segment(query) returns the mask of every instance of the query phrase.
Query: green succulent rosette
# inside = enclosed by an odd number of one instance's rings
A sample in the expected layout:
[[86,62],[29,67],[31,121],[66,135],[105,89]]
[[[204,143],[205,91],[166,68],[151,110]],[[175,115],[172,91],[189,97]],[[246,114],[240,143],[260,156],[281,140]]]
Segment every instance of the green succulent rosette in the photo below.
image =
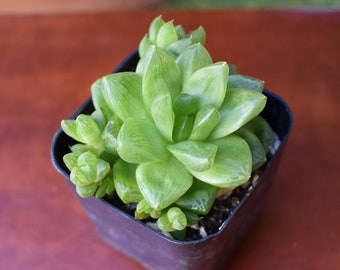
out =
[[197,222],[199,215],[205,215],[210,211],[218,192],[222,188],[232,189],[248,181],[253,171],[261,167],[266,161],[266,157],[274,142],[274,134],[267,122],[259,116],[266,103],[266,96],[262,94],[263,81],[251,77],[238,74],[234,66],[230,66],[225,62],[214,62],[204,46],[205,32],[202,27],[186,35],[182,26],[174,26],[172,21],[166,22],[159,16],[151,24],[149,32],[142,40],[139,47],[140,58],[135,72],[124,72],[106,75],[95,82],[91,89],[95,111],[90,115],[80,115],[74,120],[63,120],[62,127],[65,132],[80,143],[71,147],[71,153],[64,156],[64,162],[71,171],[70,178],[75,185],[80,196],[85,197],[95,195],[99,198],[114,191],[124,203],[136,203],[135,218],[142,219],[150,217],[156,219],[160,230],[169,232],[180,231]]

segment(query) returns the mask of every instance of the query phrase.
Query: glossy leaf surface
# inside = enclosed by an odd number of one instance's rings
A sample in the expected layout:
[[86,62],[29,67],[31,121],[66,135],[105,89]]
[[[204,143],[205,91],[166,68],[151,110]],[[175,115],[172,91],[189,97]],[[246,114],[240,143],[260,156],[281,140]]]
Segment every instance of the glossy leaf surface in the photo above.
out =
[[220,120],[220,115],[218,111],[214,106],[208,105],[206,106],[205,106],[200,110],[198,112],[195,118],[195,119],[190,137],[189,136],[190,140],[199,140],[203,141],[207,139],[214,128],[216,127]]
[[152,42],[156,42],[157,36],[160,29],[165,23],[161,16],[157,16],[151,23],[149,29],[149,37]]
[[122,160],[120,160],[115,163],[114,167],[115,183],[115,187],[116,191],[120,198],[124,203],[136,202],[142,200],[143,198],[136,181],[136,176],[135,176],[137,165],[135,164],[128,163]]
[[92,182],[96,182],[101,180],[106,176],[110,169],[110,165],[105,161],[99,158],[94,154],[90,152],[85,152],[78,157],[78,162],[77,166],[81,172],[88,180]]
[[161,230],[170,232],[176,230],[183,230],[187,225],[187,220],[185,215],[180,208],[176,207],[171,207],[168,211],[163,213],[159,218],[157,224],[158,226]]
[[210,55],[206,49],[199,43],[196,43],[190,47],[184,52],[176,59],[176,62],[180,68],[183,75],[183,80],[184,82],[196,71],[204,67],[212,64],[213,63]]
[[221,138],[230,134],[238,129],[250,120],[259,114],[263,109],[266,103],[266,96],[259,92],[251,90],[243,89],[228,89],[225,99],[219,111],[220,111],[221,119],[218,125],[213,131],[210,136],[211,139]]
[[200,214],[207,214],[210,210],[216,198],[219,188],[211,185],[199,180],[195,179],[191,187],[180,199],[176,201],[176,204],[183,208],[195,213]]
[[135,218],[140,219],[145,219],[149,217],[150,217],[151,212],[154,211],[151,206],[147,203],[145,199],[141,199],[137,204],[136,210],[135,213]]
[[91,145],[78,143],[78,144],[73,145],[70,147],[72,152],[78,155],[79,156],[81,154],[89,151],[93,153],[98,156],[102,153],[102,149]]
[[117,117],[113,117],[107,124],[102,134],[102,140],[103,146],[105,150],[106,151],[114,155],[118,154],[117,153],[117,149],[118,145],[117,139],[120,129],[122,125],[122,121]]
[[175,55],[179,55],[185,51],[191,44],[191,39],[189,38],[182,38],[184,39],[179,39],[179,40],[174,42],[167,47],[167,50],[175,54]]
[[174,99],[179,93],[181,89],[181,74],[179,69],[175,62],[174,57],[168,52],[157,47],[152,46],[147,52],[143,59],[143,75],[142,92],[145,106],[149,111],[151,107],[154,100],[160,96],[170,93],[172,99]]
[[63,130],[67,135],[80,142],[85,143],[80,135],[78,134],[76,121],[74,120],[64,120],[61,122],[61,126]]
[[231,135],[212,142],[218,146],[218,150],[213,164],[210,169],[202,172],[198,172],[193,170],[189,170],[194,176],[200,180],[218,187],[226,188],[230,188],[235,187],[243,183],[248,180],[251,174],[252,165],[252,161],[251,154],[248,144],[241,138],[235,135]]
[[103,179],[102,180],[97,189],[95,193],[96,198],[100,198],[104,197],[107,194],[111,194],[114,190],[114,180],[112,174],[113,173],[109,174]]
[[103,77],[102,79],[104,88],[103,89],[103,94],[107,103],[110,107],[113,112],[123,121],[133,117],[146,118],[147,114],[143,101],[142,94],[142,77],[136,73],[130,72],[125,72],[123,73],[117,73]]
[[63,160],[65,164],[70,171],[77,166],[78,162],[78,159],[79,155],[71,152],[71,153],[66,154],[63,156]]
[[96,145],[96,144],[100,144],[101,138],[101,131],[98,125],[91,116],[82,114],[77,117],[75,121],[76,121],[77,130],[78,134],[84,143]]
[[252,170],[255,170],[262,166],[265,163],[267,159],[266,157],[266,153],[261,142],[255,134],[245,128],[242,128],[237,131],[236,132],[237,135],[241,137],[247,142],[252,154]]
[[193,96],[186,94],[181,94],[177,96],[174,102],[173,109],[177,117],[182,117],[195,114],[198,110],[199,108],[199,104],[198,99],[193,97]]
[[235,75],[230,75],[228,81],[228,88],[234,88],[249,89],[261,92],[263,91],[264,83],[265,82],[261,80],[256,78],[244,75],[238,74],[233,74]]
[[136,177],[139,188],[145,199],[152,208],[157,210],[161,210],[167,207],[173,203],[178,199],[189,189],[192,184],[193,179],[181,163],[174,158],[169,158],[171,159],[161,162],[151,162],[139,164],[136,173]]
[[139,56],[142,57],[144,56],[147,51],[150,47],[151,45],[152,47],[153,43],[147,35],[145,35],[142,39],[139,44],[138,50],[139,52]]
[[207,105],[212,105],[219,108],[223,101],[225,96],[227,87],[228,71],[228,65],[224,62],[220,62],[202,68],[193,73],[184,83],[183,90],[182,92],[190,95],[197,98],[199,101],[200,107]]
[[177,34],[179,38],[179,39],[183,39],[186,38],[186,34],[184,29],[182,25],[175,25],[175,27]]
[[193,141],[185,141],[175,144],[167,146],[169,150],[186,168],[200,172],[209,169],[212,165],[218,148],[215,144],[203,142]]
[[203,27],[198,27],[198,28],[190,33],[190,37],[192,38],[192,44],[198,43],[198,42],[202,44],[203,46],[205,43],[206,37],[206,33]]
[[156,42],[157,46],[161,48],[165,49],[173,43],[179,40],[177,34],[173,21],[169,21],[162,25],[159,30],[157,35]]
[[244,126],[251,131],[259,138],[262,143],[263,146],[266,153],[268,153],[273,146],[275,142],[275,135],[272,129],[268,123],[263,117],[259,116],[258,116]]
[[159,132],[155,125],[151,122],[145,119],[139,118],[131,118],[126,120],[120,130],[118,137],[118,146],[117,150],[121,158],[128,162],[135,163],[141,163],[153,161],[160,161],[165,159],[169,156],[169,152],[166,148],[167,145],[165,140]]
[[98,183],[94,183],[84,186],[76,186],[76,191],[79,196],[83,198],[87,198],[92,196],[96,191],[98,187]]
[[113,112],[106,102],[106,99],[103,94],[103,90],[105,86],[103,84],[103,80],[101,79],[96,80],[91,86],[92,101],[95,108],[97,110],[102,112],[105,120],[107,121],[109,119]]
[[191,115],[187,116],[180,116],[176,117],[175,124],[173,132],[173,138],[175,142],[183,141],[188,139],[191,133],[194,121],[194,116],[189,116]]
[[172,100],[170,94],[171,93],[166,93],[166,94],[158,96],[153,102],[151,108],[151,113],[155,123],[157,127],[160,132],[168,141],[172,141],[172,136],[175,118],[174,113],[172,107]]

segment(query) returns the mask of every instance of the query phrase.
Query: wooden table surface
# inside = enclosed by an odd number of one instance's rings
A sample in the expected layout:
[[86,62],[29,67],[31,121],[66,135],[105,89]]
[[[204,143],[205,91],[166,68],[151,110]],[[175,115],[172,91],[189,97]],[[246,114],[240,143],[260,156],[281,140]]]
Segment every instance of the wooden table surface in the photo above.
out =
[[340,11],[224,11],[150,11],[118,12],[76,15],[0,16],[0,242],[0,269],[120,269],[139,270],[143,269],[140,265],[109,246],[98,236],[91,222],[64,179],[52,166],[50,158],[50,147],[52,138],[62,119],[68,118],[88,97],[90,84],[99,77],[109,72],[136,48],[153,17],[163,13],[165,19],[175,19],[175,23],[184,25],[189,31],[202,24],[208,33],[207,46],[215,60],[223,60],[237,64],[240,72],[262,78],[266,81],[266,86],[284,98],[291,106],[295,119],[294,127],[283,158],[278,175],[261,216],[247,238],[225,269],[274,269],[278,270],[313,269],[340,269],[340,180],[338,175],[340,166],[340,90]]

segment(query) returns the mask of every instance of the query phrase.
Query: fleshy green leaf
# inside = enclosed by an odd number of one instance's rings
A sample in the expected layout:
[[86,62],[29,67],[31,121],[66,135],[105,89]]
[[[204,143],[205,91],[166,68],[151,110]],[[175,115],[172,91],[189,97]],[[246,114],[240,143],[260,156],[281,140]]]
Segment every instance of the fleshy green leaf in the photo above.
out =
[[185,215],[180,208],[176,207],[171,207],[168,211],[167,215],[168,215],[169,220],[171,223],[173,228],[178,231],[184,230],[187,225],[187,219]]
[[78,159],[78,168],[81,172],[91,183],[96,181],[97,171],[97,167],[98,159],[93,153],[89,152],[84,152],[86,153],[81,154]]
[[96,182],[97,181],[99,181],[103,179],[108,173],[110,169],[110,164],[102,159],[98,159],[97,168]]
[[97,163],[98,159],[97,156],[89,151],[88,152],[82,153],[78,158],[78,166],[84,166],[89,165],[95,167]]
[[77,129],[77,125],[75,120],[62,120],[61,125],[62,128],[65,133],[69,136],[77,141],[82,142],[82,138],[79,135]]
[[230,63],[228,64],[229,68],[229,76],[231,75],[238,74],[238,70],[236,65],[234,64],[230,64]]
[[92,196],[96,192],[98,185],[97,183],[93,183],[85,186],[76,186],[76,191],[79,196],[83,198],[87,198]]
[[174,102],[173,109],[176,116],[187,116],[193,114],[194,114],[198,111],[199,107],[198,99],[191,96],[187,94],[181,94],[177,96]]
[[71,151],[79,156],[81,154],[89,151],[97,155],[98,157],[101,154],[102,150],[103,149],[90,145],[88,145],[79,143],[79,144],[72,145],[70,148],[71,148]]
[[187,221],[187,226],[191,226],[197,224],[200,219],[200,217],[195,213],[191,211],[188,211],[184,208],[182,208],[183,213],[185,213]]
[[166,94],[158,96],[152,103],[151,109],[151,113],[155,123],[160,132],[167,140],[172,141],[172,135],[174,124],[175,118],[174,113],[172,109],[172,102],[171,98],[170,93],[166,93]]
[[191,44],[191,39],[189,38],[183,38],[185,39],[181,39],[173,43],[168,46],[167,50],[173,53],[177,56],[184,52]]
[[170,45],[178,40],[177,32],[173,23],[173,21],[169,21],[162,25],[159,30],[157,35],[156,44],[159,47],[165,49]]
[[209,212],[215,200],[218,193],[219,188],[206,183],[199,180],[195,179],[191,187],[180,199],[176,201],[176,204],[183,208],[195,213],[204,215]]
[[113,192],[114,188],[112,189],[112,185],[114,187],[114,181],[112,175],[113,174],[109,174],[100,182],[98,188],[95,193],[96,198],[101,198],[105,196],[107,194],[109,194]]
[[261,80],[253,77],[237,74],[233,74],[235,75],[230,75],[228,79],[228,83],[227,87],[230,88],[238,88],[255,90],[261,92],[263,91],[264,83],[265,82]]
[[204,45],[206,38],[206,33],[203,27],[199,26],[201,27],[199,27],[195,30],[190,33],[191,38],[192,40],[192,44],[198,43],[198,42],[202,44],[203,45]]
[[81,154],[78,159],[78,167],[82,174],[91,182],[97,182],[101,180],[106,176],[110,169],[110,165],[105,161],[101,159],[96,157],[96,155],[90,152],[86,152],[82,154]]
[[105,76],[102,79],[104,87],[103,94],[105,98],[107,103],[117,116],[124,121],[129,118],[136,117],[142,118],[147,117],[147,114],[144,105],[142,95],[142,80],[141,76],[133,72],[122,72]]
[[135,163],[140,163],[154,161],[158,161],[166,159],[169,155],[169,153],[166,148],[166,142],[154,124],[145,119],[137,118],[131,118],[124,122],[118,135],[118,146],[117,150],[121,158],[128,162]]
[[182,25],[176,25],[175,27],[177,34],[177,35],[179,39],[183,39],[187,36],[186,35],[185,31]]
[[84,175],[82,171],[79,167],[74,167],[76,168],[73,168],[70,174],[70,181],[77,186],[81,187],[83,186],[87,186],[94,183],[94,181],[90,180]]
[[191,170],[190,171],[195,177],[205,182],[218,187],[227,188],[232,188],[242,184],[248,180],[251,174],[252,164],[252,159],[250,150],[248,145],[245,140],[235,135],[230,135],[223,138],[212,142],[218,146],[218,150],[213,164],[210,169],[202,172],[199,172]]
[[113,193],[113,192],[115,188],[115,182],[113,176],[114,175],[110,172],[104,179],[104,182],[107,178],[111,181],[107,181],[110,183],[106,186],[106,194],[110,194]]
[[172,207],[166,212],[162,213],[158,220],[157,225],[162,231],[166,231],[170,232],[176,230],[184,230],[187,225],[187,220],[185,215],[180,208],[176,207]]
[[109,116],[106,117],[103,112],[102,110],[95,110],[95,111],[91,113],[91,116],[97,124],[101,131],[102,130],[104,129],[106,124],[107,124],[107,120],[109,119]]
[[118,144],[117,139],[119,131],[122,125],[122,121],[117,117],[113,117],[107,124],[103,132],[102,137],[102,141],[105,151],[106,151],[113,155],[116,155],[117,151]]
[[101,131],[98,125],[92,117],[88,115],[85,115],[81,114],[76,118],[77,130],[79,135],[82,139],[82,141],[88,144],[100,144],[101,136]]
[[186,51],[179,55],[179,56],[176,60],[176,62],[180,68],[183,75],[183,82],[184,82],[196,71],[204,67],[212,64],[213,63],[211,57],[209,53],[204,47],[201,43],[196,43],[187,49]]
[[135,213],[135,218],[140,219],[145,219],[151,216],[152,217],[156,219],[160,217],[161,213],[161,211],[153,209],[147,202],[146,200],[142,199],[142,200],[138,202]]
[[250,148],[252,155],[252,170],[255,170],[262,166],[266,161],[266,155],[265,151],[261,142],[255,134],[245,128],[241,128],[235,132],[235,134],[243,138],[248,144]]
[[200,108],[206,105],[212,105],[219,109],[224,99],[226,92],[227,87],[228,71],[228,65],[224,62],[220,62],[202,68],[193,73],[184,84],[182,92],[190,95],[199,99]]
[[150,46],[154,44],[152,42],[147,35],[145,35],[142,39],[139,45],[138,52],[139,50],[139,56],[142,57],[144,56],[146,52],[150,47]]
[[62,128],[67,135],[71,137],[80,142],[88,144],[95,144],[100,143],[101,133],[101,131],[99,127],[92,117],[88,115],[81,114],[75,119],[77,120],[63,120],[61,124]]
[[176,144],[170,145],[169,144],[168,149],[186,168],[200,172],[208,169],[212,166],[218,147],[214,144],[204,142],[192,141],[184,141]]
[[266,153],[270,152],[269,151],[273,146],[275,142],[275,135],[272,129],[268,123],[263,117],[259,116],[258,116],[252,120],[245,125],[245,129],[246,128],[254,133],[260,140],[261,141],[263,146]]
[[169,158],[171,159],[161,162],[152,162],[139,164],[136,173],[136,177],[139,188],[145,199],[152,208],[158,210],[162,210],[170,205],[178,199],[189,189],[192,184],[193,179],[181,163],[174,158]]
[[186,227],[187,223],[186,217],[185,215],[180,208],[176,207],[172,207],[167,211],[167,215],[170,222],[175,230],[182,230]]
[[196,115],[191,135],[189,136],[190,140],[206,140],[213,129],[216,127],[220,120],[220,115],[218,111],[214,106],[208,105],[202,108]]
[[74,153],[68,153],[63,156],[63,160],[65,164],[70,171],[77,166],[78,162],[78,159],[79,155]]
[[173,133],[173,140],[176,142],[183,141],[188,139],[191,133],[194,121],[194,116],[188,115],[190,116],[176,116],[174,128]]
[[181,90],[181,74],[179,69],[175,62],[174,57],[168,52],[160,48],[153,46],[152,45],[147,52],[142,60],[143,62],[143,66],[142,70],[144,71],[143,78],[142,92],[145,106],[150,109],[154,100],[160,96],[169,93],[173,99],[178,95]]
[[115,179],[115,188],[117,193],[119,197],[124,203],[128,203],[135,202],[142,200],[143,198],[136,181],[136,176],[135,176],[137,165],[135,164],[128,163],[122,160],[120,160],[115,163],[114,167]]
[[103,95],[104,88],[103,81],[102,79],[99,79],[95,81],[91,86],[92,101],[95,108],[97,110],[102,112],[104,117],[106,121],[109,119],[113,112],[106,102],[105,98]]
[[170,232],[174,230],[172,225],[167,215],[167,212],[163,212],[157,221],[157,225],[158,227],[161,231]]
[[77,168],[81,171],[81,172],[86,178],[90,183],[96,182],[96,167],[94,167],[94,168],[89,165],[84,165]]
[[[144,65],[145,53],[143,56],[139,56],[141,57],[138,62],[136,66],[136,70],[135,71],[138,75],[143,76],[145,68]],[[150,49],[149,47],[148,50]]]
[[151,23],[149,29],[149,37],[152,42],[156,42],[156,40],[158,33],[160,29],[165,23],[161,16],[157,16]]
[[211,139],[221,138],[228,135],[235,131],[241,127],[250,120],[259,114],[263,109],[266,103],[266,96],[259,92],[251,90],[243,89],[228,89],[225,99],[220,109],[220,113],[221,117],[220,122],[216,128],[213,131],[210,136]]
[[149,204],[143,199],[142,200],[138,202],[135,212],[135,218],[140,220],[145,219],[149,217],[152,210],[153,210]]

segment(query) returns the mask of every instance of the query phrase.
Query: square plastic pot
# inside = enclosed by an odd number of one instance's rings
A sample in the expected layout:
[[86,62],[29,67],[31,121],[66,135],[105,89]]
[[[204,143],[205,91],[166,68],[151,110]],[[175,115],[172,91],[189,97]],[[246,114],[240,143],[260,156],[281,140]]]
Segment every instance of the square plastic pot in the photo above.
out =
[[[166,270],[172,269],[177,270],[209,270],[226,269],[228,259],[245,236],[253,224],[262,208],[275,175],[279,161],[292,126],[292,113],[284,100],[268,90],[263,90],[267,98],[267,105],[261,114],[269,123],[282,142],[275,154],[266,165],[259,179],[253,187],[244,197],[223,224],[218,232],[200,240],[190,241],[179,241],[170,239],[160,233],[149,228],[143,223],[120,209],[117,205],[113,205],[105,200],[93,198],[83,199],[77,196],[93,222],[102,238],[111,245],[125,254],[133,258],[149,269]],[[69,172],[62,160],[63,156],[70,151],[69,146],[76,143],[60,129],[56,134],[53,141],[51,152],[54,165],[59,172],[64,175],[71,187],[75,190],[74,186],[69,180]],[[136,51],[113,72],[129,71],[134,70],[139,58]],[[71,118],[75,118],[80,113],[91,114],[94,109],[90,98],[82,106]]]

